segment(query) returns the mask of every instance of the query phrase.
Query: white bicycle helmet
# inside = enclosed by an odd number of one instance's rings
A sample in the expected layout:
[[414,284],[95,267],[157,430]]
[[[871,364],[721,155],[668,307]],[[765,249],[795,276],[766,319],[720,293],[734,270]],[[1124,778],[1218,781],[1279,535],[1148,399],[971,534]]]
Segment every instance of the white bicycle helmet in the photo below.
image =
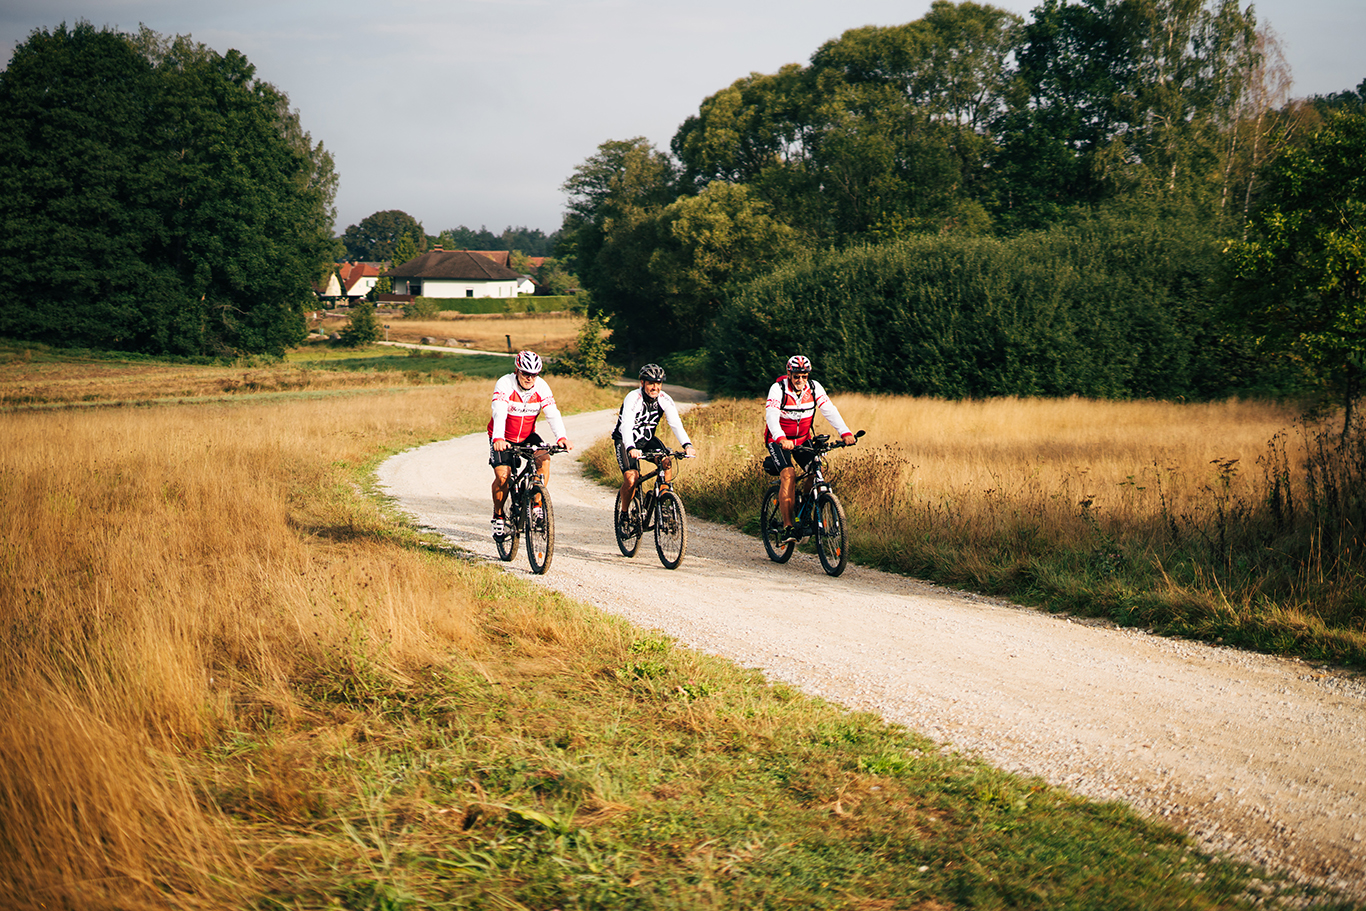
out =
[[543,369],[543,363],[541,358],[535,353],[529,350],[522,350],[517,355],[515,361],[516,369],[521,373],[534,376],[540,374]]
[[787,362],[786,369],[789,374],[796,373],[802,373],[809,374],[812,368],[811,361],[806,356],[798,354],[790,357]]

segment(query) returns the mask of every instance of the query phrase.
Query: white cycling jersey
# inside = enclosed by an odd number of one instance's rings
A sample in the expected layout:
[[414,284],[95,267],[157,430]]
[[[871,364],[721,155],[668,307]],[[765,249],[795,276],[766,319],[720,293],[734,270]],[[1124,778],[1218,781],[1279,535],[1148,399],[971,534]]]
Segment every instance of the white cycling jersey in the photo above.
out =
[[619,413],[619,418],[614,436],[621,440],[627,449],[638,448],[655,436],[658,427],[662,420],[667,419],[680,447],[691,444],[690,439],[683,426],[675,403],[669,395],[662,391],[652,400],[646,398],[640,389],[636,388],[626,395]]

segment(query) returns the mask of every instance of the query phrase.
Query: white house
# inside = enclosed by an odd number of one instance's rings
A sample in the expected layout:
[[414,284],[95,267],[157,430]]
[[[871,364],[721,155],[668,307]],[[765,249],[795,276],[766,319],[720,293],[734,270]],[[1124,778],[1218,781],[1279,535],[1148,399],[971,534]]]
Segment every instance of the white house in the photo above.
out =
[[392,267],[384,274],[392,278],[393,293],[434,298],[473,298],[482,297],[509,298],[516,297],[522,276],[484,256],[468,251],[445,251],[438,245],[432,250],[404,263]]

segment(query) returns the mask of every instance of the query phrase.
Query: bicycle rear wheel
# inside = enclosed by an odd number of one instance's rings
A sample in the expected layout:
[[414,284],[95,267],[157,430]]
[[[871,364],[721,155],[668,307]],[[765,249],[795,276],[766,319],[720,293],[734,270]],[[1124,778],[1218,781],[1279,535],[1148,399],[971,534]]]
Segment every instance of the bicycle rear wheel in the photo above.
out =
[[659,494],[656,507],[656,520],[654,524],[655,547],[660,560],[664,567],[671,570],[677,568],[686,553],[686,517],[683,505],[678,495],[669,489]]
[[547,571],[553,555],[554,539],[554,526],[553,511],[548,492],[543,484],[537,483],[532,486],[525,508],[527,556],[532,570],[535,574],[543,574]]
[[637,551],[642,535],[642,526],[640,512],[640,496],[638,488],[633,495],[627,510],[628,522],[623,530],[619,496],[614,503],[614,512],[613,523],[617,544],[622,554],[627,557],[633,557]]
[[513,491],[509,491],[504,504],[505,526],[505,531],[503,535],[494,537],[495,544],[499,558],[504,562],[508,562],[514,559],[518,551],[519,541],[519,529],[517,525],[520,506],[517,496]]
[[820,494],[816,502],[815,525],[817,550],[822,567],[829,576],[839,576],[846,567],[848,556],[847,525],[844,508],[833,492],[825,491]]
[[784,563],[789,560],[795,547],[795,542],[783,543],[783,527],[778,502],[778,486],[773,484],[766,493],[762,505],[760,518],[762,539],[769,558],[776,563]]

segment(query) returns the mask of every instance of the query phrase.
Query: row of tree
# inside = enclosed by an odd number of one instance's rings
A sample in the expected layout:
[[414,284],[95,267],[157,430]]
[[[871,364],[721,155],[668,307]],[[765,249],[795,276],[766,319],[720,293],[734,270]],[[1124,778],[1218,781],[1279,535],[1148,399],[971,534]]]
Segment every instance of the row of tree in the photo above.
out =
[[419,254],[438,244],[448,250],[517,251],[528,257],[545,257],[553,254],[559,233],[548,235],[538,229],[508,226],[501,234],[496,235],[483,226],[477,231],[463,225],[445,230],[434,236],[426,233],[421,223],[401,209],[376,212],[347,228],[340,238],[344,256],[350,261],[376,262],[401,261],[396,256],[398,245],[406,236]]
[[[862,280],[890,295],[879,304],[852,286],[839,306],[850,320],[875,319],[861,308],[904,310],[922,298],[907,290],[904,251],[946,263],[968,255],[1022,272],[1011,294],[1039,293],[1017,305],[1041,314],[1049,292],[1018,252],[1033,246],[1053,250],[1051,262],[1106,261],[1091,279],[1143,287],[1145,263],[1105,244],[1124,243],[1123,232],[1089,230],[1096,212],[1142,236],[1184,235],[1188,241],[1167,251],[1184,283],[1166,288],[1145,307],[1106,312],[1107,332],[1132,338],[1159,324],[1181,335],[1178,348],[1194,350],[1216,335],[1229,362],[1200,366],[1225,372],[1220,382],[1186,385],[1215,395],[1238,377],[1266,376],[1246,369],[1249,355],[1348,389],[1366,346],[1352,319],[1360,300],[1351,271],[1361,265],[1358,173],[1366,157],[1354,138],[1366,87],[1311,103],[1288,101],[1289,80],[1272,33],[1232,0],[1047,0],[1026,18],[984,4],[936,0],[926,17],[902,26],[856,28],[816,50],[808,64],[746,77],[709,97],[678,129],[667,152],[641,139],[605,142],[563,185],[569,200],[560,242],[629,358],[658,357],[673,349],[709,346],[722,358],[718,375],[733,388],[760,389],[773,370],[725,362],[740,308],[750,307],[771,341],[815,316],[808,292],[778,292],[780,267],[821,271],[863,256]],[[1036,345],[1011,343],[997,350],[996,375],[1022,377],[1016,386],[928,380],[912,391],[1032,391],[1050,370]],[[1049,389],[1100,394],[1175,394],[1173,385],[1109,382]],[[885,334],[858,355],[895,363],[907,359],[910,341]],[[985,338],[1000,313],[963,299],[947,302]],[[919,272],[915,280],[954,289],[950,276]],[[1312,173],[1312,188],[1293,201],[1286,196]],[[962,246],[963,238],[996,238],[995,246]],[[856,371],[848,381],[892,388]],[[1106,284],[1075,293],[1103,300]],[[1308,244],[1337,252],[1307,257]],[[763,316],[763,306],[780,307],[783,318]],[[1268,241],[1288,260],[1274,265]],[[1083,245],[1063,257],[1057,244]]]
[[284,94],[256,77],[254,67],[236,50],[222,55],[185,37],[167,38],[146,29],[130,34],[82,23],[34,31],[0,74],[0,263],[0,334],[61,344],[187,355],[281,353],[304,338],[313,285],[332,265],[335,177],[332,157],[302,129]]
[[[420,222],[402,210],[385,210],[371,215],[346,229],[340,240],[343,250],[340,255],[352,261],[403,263],[438,245],[447,250],[509,251],[511,267],[520,273],[530,275],[546,293],[563,295],[578,288],[579,279],[567,270],[561,259],[550,255],[556,248],[559,232],[547,236],[538,229],[508,227],[501,235],[494,235],[485,228],[476,232],[464,226],[443,231],[435,237],[426,234]],[[533,264],[533,257],[543,261]]]

